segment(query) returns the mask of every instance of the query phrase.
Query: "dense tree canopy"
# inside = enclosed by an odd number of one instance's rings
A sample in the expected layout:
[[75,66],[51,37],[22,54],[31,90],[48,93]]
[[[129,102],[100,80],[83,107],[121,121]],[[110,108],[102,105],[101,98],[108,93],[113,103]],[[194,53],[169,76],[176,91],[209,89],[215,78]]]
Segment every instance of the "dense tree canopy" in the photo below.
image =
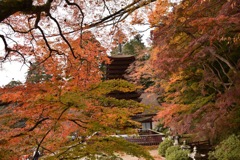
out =
[[[126,19],[139,8],[150,10],[153,0],[137,0],[131,1],[123,0],[119,1],[107,0],[94,1],[66,0],[1,0],[0,5],[0,42],[3,47],[0,51],[0,63],[18,60],[29,67],[26,83],[20,85],[13,83],[0,89],[0,132],[1,136],[0,141],[0,159],[18,159],[21,155],[41,151],[47,155],[51,154],[56,158],[66,158],[70,159],[84,157],[96,158],[100,156],[113,158],[118,151],[149,159],[152,159],[147,152],[143,151],[141,147],[128,143],[124,140],[108,136],[118,133],[133,133],[138,124],[131,120],[131,116],[142,111],[144,106],[134,101],[119,100],[107,96],[111,91],[132,92],[138,88],[122,80],[115,81],[101,82],[101,75],[100,66],[103,62],[108,63],[107,54],[108,48],[103,47],[104,43],[111,43],[111,39],[122,31],[123,35],[132,26],[128,25],[133,18]],[[76,136],[74,141],[69,140],[69,136]],[[137,19],[137,12],[133,15]]]
[[[166,0],[122,0],[118,1],[112,0],[85,1],[71,0],[0,0],[0,43],[4,45],[0,53],[1,64],[7,61],[18,60],[29,66],[27,82],[23,84],[13,82],[0,90],[0,136],[0,158],[7,159],[13,159],[30,152],[42,150],[46,153],[58,158],[73,158],[88,157],[93,158],[106,157],[115,158],[116,151],[122,151],[133,155],[151,159],[148,153],[144,152],[140,147],[109,136],[115,133],[131,132],[138,124],[130,119],[131,116],[142,111],[143,106],[133,101],[120,100],[107,96],[111,91],[131,92],[139,88],[122,80],[101,82],[100,64],[109,62],[106,53],[115,44],[126,43],[126,52],[136,52],[138,61],[129,68],[128,78],[141,85],[141,78],[146,82],[154,76],[155,84],[155,91],[159,91],[162,108],[156,118],[172,129],[174,134],[192,133],[202,139],[218,140],[233,133],[239,133],[240,127],[240,94],[240,76],[239,72],[240,62],[239,50],[240,46],[240,0],[183,0],[176,3]],[[146,23],[147,17],[152,28],[151,36],[153,44],[152,48],[148,52],[141,48],[142,43],[137,39],[127,42],[132,35],[126,35],[127,32],[132,34],[131,24],[139,24]],[[73,141],[68,141],[69,136],[78,137]],[[138,11],[141,7],[145,12]],[[127,144],[132,146],[126,149]]]
[[52,56],[71,56],[76,59],[85,60],[72,43],[72,41],[78,39],[77,45],[85,52],[86,47],[83,43],[84,30],[88,30],[95,27],[99,28],[101,32],[104,27],[110,26],[106,32],[102,33],[97,33],[97,30],[93,31],[95,35],[100,34],[102,39],[111,37],[117,28],[121,27],[120,22],[124,21],[130,14],[136,10],[149,4],[156,0],[146,0],[128,1],[124,0],[118,1],[107,0],[97,1],[80,1],[58,0],[20,0],[16,1],[10,0],[2,0],[0,4],[1,13],[0,18],[2,32],[0,32],[1,43],[3,43],[5,51],[1,55],[0,60],[4,61],[14,55],[21,58],[26,63],[28,56],[40,57],[44,57],[45,60]]
[[157,17],[152,20],[152,25],[158,26],[152,33],[154,48],[152,54],[152,62],[155,67],[156,75],[161,79],[159,83],[165,92],[160,97],[164,109],[160,111],[158,117],[162,119],[165,124],[173,129],[173,132],[178,134],[189,133],[197,134],[199,138],[216,140],[221,138],[234,132],[239,132],[239,116],[240,110],[239,91],[239,68],[240,30],[240,11],[239,13],[240,4],[240,0],[211,0],[207,1],[201,0],[183,0],[179,5],[173,6],[173,12],[168,13],[164,18],[160,19]]
[[[38,64],[40,68],[44,68],[46,73],[55,78],[52,74],[64,76],[68,78],[74,74],[68,75],[73,70],[78,70],[83,76],[86,68],[90,71],[89,67],[107,60],[103,57],[111,47],[110,43],[116,41],[113,36],[117,36],[119,42],[119,32],[132,34],[130,22],[139,16],[136,11],[133,17],[128,17],[139,8],[143,8],[149,11],[151,7],[145,7],[156,0],[145,0],[129,1],[125,0],[117,1],[108,0],[92,1],[80,1],[58,0],[17,0],[19,1],[8,0],[0,1],[0,8],[1,12],[0,17],[0,42],[1,46],[0,55],[0,63],[11,61],[19,61],[31,68],[33,64]],[[95,40],[100,40],[101,44]]]
[[[0,120],[1,128],[0,151],[5,150],[2,156],[10,156],[10,159],[18,158],[24,154],[32,154],[34,148],[46,154],[53,153],[54,157],[67,157],[71,158],[82,157],[92,157],[101,155],[110,156],[114,156],[117,151],[123,151],[136,156],[142,156],[148,159],[151,159],[149,155],[138,146],[130,144],[118,138],[110,137],[110,135],[125,133],[134,133],[134,128],[138,126],[138,123],[131,120],[130,117],[143,111],[143,106],[137,102],[128,100],[118,100],[106,95],[114,91],[131,92],[137,89],[134,85],[122,80],[112,80],[96,84],[81,90],[71,87],[71,89],[62,86],[58,83],[51,83],[51,82],[32,84],[29,86],[22,86],[1,89],[0,93],[1,97]],[[71,136],[75,136],[76,140],[72,140]]]

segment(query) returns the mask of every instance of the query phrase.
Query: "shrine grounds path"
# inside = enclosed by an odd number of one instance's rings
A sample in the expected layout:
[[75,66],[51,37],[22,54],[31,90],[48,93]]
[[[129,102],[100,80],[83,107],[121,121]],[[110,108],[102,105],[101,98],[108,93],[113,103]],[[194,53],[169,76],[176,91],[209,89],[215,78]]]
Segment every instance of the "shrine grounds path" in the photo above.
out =
[[[158,150],[156,149],[153,149],[149,150],[149,151],[151,155],[152,155],[155,160],[165,160],[165,158],[164,158],[159,155],[158,154]],[[144,158],[133,157],[129,155],[124,155],[120,157],[124,159],[122,160],[144,160]]]

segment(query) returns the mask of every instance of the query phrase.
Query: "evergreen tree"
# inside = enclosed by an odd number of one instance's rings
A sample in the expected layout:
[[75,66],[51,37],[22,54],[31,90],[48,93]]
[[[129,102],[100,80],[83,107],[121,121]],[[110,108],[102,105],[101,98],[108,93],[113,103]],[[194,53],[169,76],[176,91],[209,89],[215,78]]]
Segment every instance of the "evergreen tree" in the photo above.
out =
[[52,76],[51,75],[46,73],[46,71],[45,67],[38,64],[38,62],[33,62],[35,63],[30,63],[30,67],[27,74],[26,81],[28,83],[38,83],[46,81],[49,81]]
[[[142,41],[142,36],[139,34],[138,33],[135,37],[128,42],[127,41],[124,45],[123,43],[122,53],[128,55],[139,55],[139,52],[144,49],[146,48],[143,42]],[[115,55],[119,53],[119,47],[115,47],[112,51],[111,54],[114,55]]]

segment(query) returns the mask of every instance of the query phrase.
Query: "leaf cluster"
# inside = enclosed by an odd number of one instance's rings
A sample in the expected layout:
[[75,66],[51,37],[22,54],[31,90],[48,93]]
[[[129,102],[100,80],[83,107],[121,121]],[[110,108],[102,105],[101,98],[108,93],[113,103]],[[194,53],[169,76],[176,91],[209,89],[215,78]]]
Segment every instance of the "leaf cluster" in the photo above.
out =
[[158,149],[158,154],[162,156],[165,156],[166,154],[167,149],[172,146],[173,146],[173,140],[166,138],[163,140],[164,141],[160,143]]
[[239,136],[237,136],[233,134],[234,135],[229,136],[227,139],[223,140],[220,144],[215,147],[215,151],[212,152],[208,155],[210,155],[210,159],[216,159],[218,160],[223,159],[232,160],[239,159],[240,157],[240,156],[239,150],[240,142]]
[[[151,62],[154,66],[158,80],[157,87],[161,87],[160,97],[163,108],[159,113],[158,117],[164,122],[165,126],[173,128],[173,132],[177,134],[192,133],[197,134],[199,138],[210,139],[214,141],[218,141],[227,135],[230,135],[239,131],[239,124],[237,124],[239,112],[239,99],[236,90],[240,89],[238,84],[239,78],[239,54],[236,54],[240,46],[238,25],[239,13],[239,2],[223,0],[224,1],[205,1],[183,0],[178,4],[174,4],[172,10],[165,15],[165,18],[159,19],[159,17],[152,15],[152,23],[158,27],[152,32],[153,48],[151,54]],[[158,11],[156,6],[156,12]]]
[[188,150],[184,150],[179,147],[181,146],[173,146],[169,147],[166,151],[166,159],[169,160],[189,160],[192,159],[188,157],[188,154],[191,152]]
[[[142,111],[144,106],[135,101],[119,100],[106,95],[112,91],[131,92],[139,88],[123,80],[110,80],[95,84],[88,88],[84,91],[75,89],[70,91],[65,86],[53,85],[53,83],[46,83],[28,84],[28,86],[20,86],[13,88],[4,88],[0,90],[2,105],[7,104],[7,106],[0,108],[0,122],[1,128],[0,132],[2,136],[0,140],[1,142],[0,149],[8,148],[19,155],[28,154],[32,154],[32,148],[36,147],[42,150],[47,154],[55,152],[73,157],[77,155],[82,156],[94,157],[95,155],[100,156],[112,156],[119,151],[127,152],[129,154],[146,157],[150,159],[149,155],[136,145],[130,145],[126,141],[105,137],[119,133],[134,133],[133,128],[137,127],[139,124],[129,118],[133,115]],[[75,134],[75,141],[71,142],[68,137]],[[106,155],[101,154],[105,149]],[[78,150],[73,155],[71,152]],[[138,155],[137,152],[143,153]],[[128,149],[124,149],[128,145]]]

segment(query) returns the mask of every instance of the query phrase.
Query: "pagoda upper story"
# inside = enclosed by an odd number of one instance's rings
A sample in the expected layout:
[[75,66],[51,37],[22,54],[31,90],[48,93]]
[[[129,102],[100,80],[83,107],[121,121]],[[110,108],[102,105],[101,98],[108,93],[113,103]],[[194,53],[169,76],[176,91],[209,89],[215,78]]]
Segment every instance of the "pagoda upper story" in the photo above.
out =
[[111,62],[111,63],[107,65],[106,72],[106,79],[125,79],[124,77],[124,73],[125,75],[127,69],[130,65],[132,63],[135,61],[135,56],[131,55],[116,55],[112,56],[109,56],[109,58]]
[[[132,63],[135,61],[135,56],[131,55],[116,55],[112,56],[109,56],[111,63],[106,66],[106,78],[107,80],[114,79],[123,79],[127,80],[124,78],[124,74],[125,74],[127,69],[130,65]],[[120,99],[133,100],[140,102],[142,100],[138,97],[140,97],[141,93],[135,91],[126,93],[120,92],[114,91],[116,92],[109,93],[108,96],[115,97],[116,99]]]

